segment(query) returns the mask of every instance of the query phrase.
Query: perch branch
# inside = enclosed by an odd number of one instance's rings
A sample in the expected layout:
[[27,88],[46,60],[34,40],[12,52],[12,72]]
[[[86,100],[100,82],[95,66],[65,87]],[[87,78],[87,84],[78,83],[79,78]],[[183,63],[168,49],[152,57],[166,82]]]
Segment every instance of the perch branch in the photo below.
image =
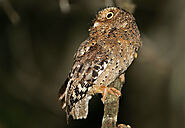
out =
[[71,8],[69,2],[69,0],[59,0],[59,4],[60,8],[63,13],[67,13],[70,12]]
[[105,0],[105,5],[106,7],[113,6],[117,6],[122,8],[131,13],[133,13],[135,9],[136,5],[134,4],[132,0]]
[[114,0],[105,0],[105,4],[107,7],[112,6],[116,6],[116,4]]
[[0,0],[0,5],[3,9],[9,18],[11,22],[15,25],[19,23],[20,21],[20,16],[19,15],[15,10],[11,4],[9,0]]
[[[100,128],[116,128],[117,118],[119,107],[119,98],[114,95],[110,94],[107,94],[107,96],[104,103],[104,114],[102,122],[102,127]],[[113,87],[120,91],[121,91],[123,84],[120,79],[119,77],[108,87]]]

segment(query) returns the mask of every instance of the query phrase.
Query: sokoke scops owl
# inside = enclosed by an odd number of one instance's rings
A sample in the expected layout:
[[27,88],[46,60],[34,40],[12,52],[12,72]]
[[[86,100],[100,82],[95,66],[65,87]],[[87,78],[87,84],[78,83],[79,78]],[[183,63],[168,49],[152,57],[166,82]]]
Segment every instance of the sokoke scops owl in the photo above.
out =
[[137,55],[137,51],[141,44],[140,38],[140,34],[133,15],[126,11],[122,9],[115,7],[110,7],[99,11],[94,21],[94,25],[89,29],[89,36],[86,40],[82,42],[76,53],[74,57],[74,63],[68,76],[64,84],[61,88],[59,94],[59,98],[62,103],[62,108],[66,110],[67,116],[71,115],[75,119],[79,119],[86,118],[88,113],[88,104],[93,94],[100,93],[103,95],[102,101],[104,102],[107,93],[111,93],[119,97],[122,94],[117,89],[108,87],[115,79],[125,72],[132,62]]

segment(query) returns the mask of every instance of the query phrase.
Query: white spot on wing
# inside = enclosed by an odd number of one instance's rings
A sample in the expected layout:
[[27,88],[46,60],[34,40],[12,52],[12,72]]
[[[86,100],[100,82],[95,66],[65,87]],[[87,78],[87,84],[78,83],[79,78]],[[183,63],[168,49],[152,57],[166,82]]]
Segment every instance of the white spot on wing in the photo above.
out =
[[102,70],[101,69],[98,73],[98,76],[104,71]]
[[104,70],[107,66],[107,63],[105,61],[103,67],[104,65]]
[[84,87],[82,88],[82,92],[85,92],[87,89],[88,88]]
[[82,90],[82,87],[80,83],[79,82],[78,89],[79,87],[79,92],[83,91]]
[[74,100],[76,99],[76,95],[74,91],[73,92],[72,96]]
[[88,82],[86,81],[84,81],[85,86]]
[[[79,90],[79,92],[82,92],[80,91],[85,92],[87,88],[86,87],[82,87],[80,83],[78,86]],[[85,82],[84,81],[84,83],[85,83]]]

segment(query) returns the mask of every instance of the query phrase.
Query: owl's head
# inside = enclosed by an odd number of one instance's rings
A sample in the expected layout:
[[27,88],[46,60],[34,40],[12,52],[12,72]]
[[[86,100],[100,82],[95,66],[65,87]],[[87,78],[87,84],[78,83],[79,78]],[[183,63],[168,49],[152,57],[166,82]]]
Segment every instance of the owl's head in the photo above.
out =
[[100,11],[99,11],[97,15],[93,26],[94,28],[99,27],[106,26],[117,27],[119,27],[117,28],[126,26],[129,22],[131,22],[135,20],[133,16],[131,16],[133,15],[124,10],[117,7],[109,7],[104,9]]

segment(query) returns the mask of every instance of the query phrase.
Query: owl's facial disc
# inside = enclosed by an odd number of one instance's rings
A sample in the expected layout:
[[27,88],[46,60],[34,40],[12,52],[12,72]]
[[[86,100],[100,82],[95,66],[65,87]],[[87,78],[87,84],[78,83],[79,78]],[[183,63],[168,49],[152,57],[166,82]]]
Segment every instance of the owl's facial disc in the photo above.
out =
[[103,28],[103,26],[115,25],[113,24],[116,22],[117,16],[118,15],[120,14],[121,10],[115,7],[108,7],[110,8],[106,8],[98,12],[97,17],[96,15],[96,19],[94,23],[93,28],[96,28],[102,26],[101,28]]
[[93,27],[97,27],[103,24],[101,23],[105,23],[106,20],[109,20],[113,18],[116,12],[115,12],[112,10],[105,10],[101,12],[100,12],[97,17],[97,19],[94,23]]

